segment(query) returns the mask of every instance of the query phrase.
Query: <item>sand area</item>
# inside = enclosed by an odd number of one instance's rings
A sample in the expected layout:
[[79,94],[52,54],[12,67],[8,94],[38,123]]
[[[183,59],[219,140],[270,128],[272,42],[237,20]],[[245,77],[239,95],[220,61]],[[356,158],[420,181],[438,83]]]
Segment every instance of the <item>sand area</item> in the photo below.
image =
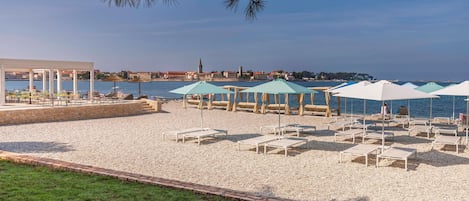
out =
[[[183,110],[181,102],[171,101],[163,105],[164,112],[137,116],[76,121],[0,126],[0,150],[56,159],[77,163],[165,178],[250,192],[257,194],[295,200],[469,200],[469,150],[464,150],[457,155],[452,146],[439,146],[430,151],[432,138],[428,139],[424,136],[407,135],[407,131],[394,127],[396,137],[387,144],[392,146],[414,148],[418,150],[418,159],[410,161],[408,172],[404,170],[403,161],[383,160],[378,169],[374,166],[375,160],[373,155],[369,166],[365,167],[363,157],[345,156],[343,163],[339,164],[339,152],[355,145],[349,140],[334,141],[334,131],[327,130],[327,124],[332,118],[313,116],[281,115],[282,123],[297,123],[317,126],[317,131],[300,136],[308,139],[307,143],[290,151],[288,157],[284,157],[282,149],[269,149],[268,155],[256,154],[253,147],[244,146],[238,151],[236,141],[258,136],[260,126],[277,124],[278,115],[273,113],[259,114],[244,111],[236,112],[228,112],[218,109],[203,111],[205,127],[225,129],[229,132],[228,136],[203,141],[199,147],[194,139],[183,143],[172,140],[162,140],[162,133],[166,131],[200,126],[200,111],[192,107]],[[381,144],[375,140],[366,140],[367,144]],[[361,138],[356,140],[361,144]]]

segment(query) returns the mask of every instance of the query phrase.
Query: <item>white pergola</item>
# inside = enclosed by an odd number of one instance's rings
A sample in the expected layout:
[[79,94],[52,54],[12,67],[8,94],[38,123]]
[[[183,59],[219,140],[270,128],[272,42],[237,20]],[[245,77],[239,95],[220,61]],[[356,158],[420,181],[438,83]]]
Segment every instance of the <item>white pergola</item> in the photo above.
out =
[[[62,91],[62,71],[73,71],[73,93],[75,96],[78,95],[78,86],[77,71],[90,71],[90,84],[89,97],[91,100],[94,89],[94,62],[61,61],[45,60],[16,59],[8,59],[0,58],[0,104],[4,106],[6,97],[5,90],[5,72],[29,72],[29,91],[33,91],[34,72],[42,73],[43,80],[43,84],[42,91],[45,92],[47,91],[52,97],[55,91],[54,80],[57,73],[57,92]],[[47,73],[49,76],[49,87],[47,90]]]

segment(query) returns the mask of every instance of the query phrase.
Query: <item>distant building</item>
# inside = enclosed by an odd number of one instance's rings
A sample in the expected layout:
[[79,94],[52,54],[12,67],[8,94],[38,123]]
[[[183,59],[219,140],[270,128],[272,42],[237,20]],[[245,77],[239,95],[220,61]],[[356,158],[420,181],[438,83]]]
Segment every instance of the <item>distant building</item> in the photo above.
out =
[[224,77],[227,78],[237,78],[237,72],[229,71],[224,71],[223,74]]
[[167,71],[169,72],[165,72],[163,76],[164,79],[180,79],[184,80],[186,77],[186,73],[188,72],[178,71]]
[[238,71],[238,78],[243,76],[243,67],[241,66],[239,66]]
[[203,73],[203,67],[201,58],[199,58],[199,64],[197,73]]
[[253,75],[253,79],[256,80],[267,80],[268,78],[268,74],[264,72],[254,72]]

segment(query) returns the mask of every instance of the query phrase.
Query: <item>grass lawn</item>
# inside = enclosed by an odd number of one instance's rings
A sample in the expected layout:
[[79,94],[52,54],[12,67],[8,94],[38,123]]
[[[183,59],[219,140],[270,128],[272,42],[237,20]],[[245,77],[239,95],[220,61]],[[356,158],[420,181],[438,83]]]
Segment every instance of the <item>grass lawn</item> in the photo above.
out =
[[18,164],[3,160],[0,160],[0,200],[99,200],[189,200],[228,200],[222,197],[198,194],[188,191],[123,181],[110,177],[84,174],[59,170],[55,170],[43,167],[38,167],[30,165]]

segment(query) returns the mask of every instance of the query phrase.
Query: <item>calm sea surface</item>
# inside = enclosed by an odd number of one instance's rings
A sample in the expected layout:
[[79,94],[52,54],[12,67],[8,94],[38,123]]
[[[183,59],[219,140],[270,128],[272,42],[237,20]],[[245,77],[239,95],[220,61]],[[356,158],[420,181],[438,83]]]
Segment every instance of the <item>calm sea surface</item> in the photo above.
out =
[[[455,104],[455,118],[460,113],[466,113],[466,104],[465,97],[441,96],[440,98],[432,100],[432,116],[449,117],[453,117],[453,99]],[[170,90],[193,83],[191,82],[176,82],[169,81],[165,82],[151,82],[141,83],[141,89],[142,93],[150,97],[181,98],[181,95],[169,93]],[[410,100],[410,108],[411,116],[416,117],[429,117],[430,113],[430,99],[420,99],[416,100]],[[346,113],[363,114],[363,100],[353,99],[341,99],[341,111]],[[118,82],[117,85],[122,93],[130,93],[137,97],[138,95],[138,83],[126,82]],[[6,81],[6,90],[19,90],[26,89],[28,85],[29,81]],[[105,94],[111,92],[114,82],[103,82],[97,81],[95,84],[95,90]],[[342,83],[340,82],[323,81],[325,82],[295,82],[306,87],[335,86]],[[379,113],[381,103],[377,101],[366,101],[366,114]],[[230,85],[251,87],[264,82],[211,82],[219,86]],[[399,107],[403,106],[408,107],[409,101],[404,100],[400,101],[387,101],[388,107],[389,105],[394,113],[398,113]],[[89,81],[79,81],[78,85],[79,93],[86,94],[89,89]],[[315,95],[314,104],[325,104],[325,98],[324,93],[319,93]],[[72,81],[63,81],[62,89],[72,91]],[[297,104],[296,96],[292,95],[290,98],[290,104],[295,107]],[[337,97],[331,97],[331,103],[333,108],[337,108]],[[35,85],[40,91],[42,88],[42,81],[35,81]],[[305,103],[309,104],[311,101],[308,94],[305,97]],[[426,83],[413,82],[420,86]],[[438,83],[443,86],[446,86],[450,83]]]

